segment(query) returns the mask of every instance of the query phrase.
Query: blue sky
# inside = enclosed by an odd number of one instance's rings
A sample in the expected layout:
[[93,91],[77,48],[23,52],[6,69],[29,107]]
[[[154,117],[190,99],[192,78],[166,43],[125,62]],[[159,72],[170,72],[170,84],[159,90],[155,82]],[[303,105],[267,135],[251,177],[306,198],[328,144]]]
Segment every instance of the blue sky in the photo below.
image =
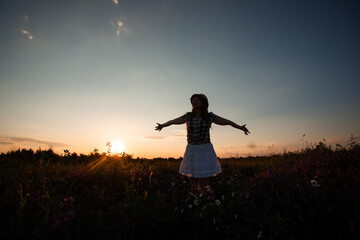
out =
[[247,124],[252,135],[246,136],[234,128],[213,125],[211,132],[212,141],[219,156],[229,156],[267,153],[270,146],[277,150],[302,148],[302,134],[308,143],[316,143],[324,138],[330,143],[345,143],[351,133],[358,137],[360,130],[360,98],[359,94],[360,52],[359,4],[354,1],[138,1],[77,1],[1,1],[0,28],[2,35],[0,42],[0,151],[5,152],[19,147],[34,148],[51,146],[59,152],[66,148],[71,151],[90,153],[95,147],[104,152],[106,141],[120,141],[125,145],[126,151],[137,156],[156,157],[181,156],[186,145],[185,126],[172,126],[160,132],[153,131],[157,122],[164,122],[191,110],[189,99],[193,93],[203,93],[208,96],[210,104],[209,110],[239,124]]

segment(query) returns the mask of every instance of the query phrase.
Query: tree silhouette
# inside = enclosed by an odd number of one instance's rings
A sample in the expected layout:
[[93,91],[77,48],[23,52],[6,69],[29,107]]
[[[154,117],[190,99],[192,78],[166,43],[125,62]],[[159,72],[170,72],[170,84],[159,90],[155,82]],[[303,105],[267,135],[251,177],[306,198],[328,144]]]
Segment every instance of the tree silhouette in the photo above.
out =
[[106,144],[107,148],[108,148],[107,153],[109,156],[111,153],[112,145],[110,141],[109,140]]
[[64,155],[67,156],[71,155],[70,154],[70,151],[67,149],[64,150]]

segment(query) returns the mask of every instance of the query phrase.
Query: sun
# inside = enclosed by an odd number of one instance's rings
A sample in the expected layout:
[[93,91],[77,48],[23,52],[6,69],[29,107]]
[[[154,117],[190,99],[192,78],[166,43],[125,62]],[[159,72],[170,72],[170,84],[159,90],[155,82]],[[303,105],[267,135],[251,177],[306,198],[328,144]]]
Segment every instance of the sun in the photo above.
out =
[[115,154],[116,153],[121,153],[125,151],[125,147],[123,143],[118,141],[116,141],[112,143],[112,148],[111,152]]

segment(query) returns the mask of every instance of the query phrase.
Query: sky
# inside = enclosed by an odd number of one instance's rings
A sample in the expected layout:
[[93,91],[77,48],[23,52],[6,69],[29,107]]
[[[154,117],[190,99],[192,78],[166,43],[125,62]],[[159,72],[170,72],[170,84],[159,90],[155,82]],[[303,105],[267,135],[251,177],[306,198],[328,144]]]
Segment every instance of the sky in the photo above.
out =
[[232,157],[278,153],[297,150],[320,142],[345,145],[351,135],[360,136],[360,25],[360,4],[355,1],[317,1],[211,0],[156,0],[152,1],[80,0],[49,1],[41,0],[4,0],[0,5],[0,152],[29,148],[52,149],[61,155],[66,148],[71,152],[88,154],[96,148],[105,153],[107,141],[123,144],[125,152],[136,157],[183,157],[186,143],[186,125],[173,125],[158,132],[154,130],[157,122],[162,123],[178,117],[191,110],[190,98],[193,93],[203,93],[209,98],[209,111],[240,125],[246,124],[251,134],[247,136],[235,128],[213,124],[209,133],[218,157]]

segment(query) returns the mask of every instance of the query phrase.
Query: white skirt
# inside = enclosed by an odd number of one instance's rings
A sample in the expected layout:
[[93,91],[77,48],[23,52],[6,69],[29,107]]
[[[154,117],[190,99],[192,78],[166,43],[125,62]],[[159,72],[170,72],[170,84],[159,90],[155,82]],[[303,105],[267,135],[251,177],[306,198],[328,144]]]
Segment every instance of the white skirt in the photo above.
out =
[[180,165],[179,173],[190,177],[201,178],[210,177],[215,176],[222,171],[220,164],[213,147],[212,143],[208,143],[206,144],[194,145],[188,144],[185,152],[184,157]]

